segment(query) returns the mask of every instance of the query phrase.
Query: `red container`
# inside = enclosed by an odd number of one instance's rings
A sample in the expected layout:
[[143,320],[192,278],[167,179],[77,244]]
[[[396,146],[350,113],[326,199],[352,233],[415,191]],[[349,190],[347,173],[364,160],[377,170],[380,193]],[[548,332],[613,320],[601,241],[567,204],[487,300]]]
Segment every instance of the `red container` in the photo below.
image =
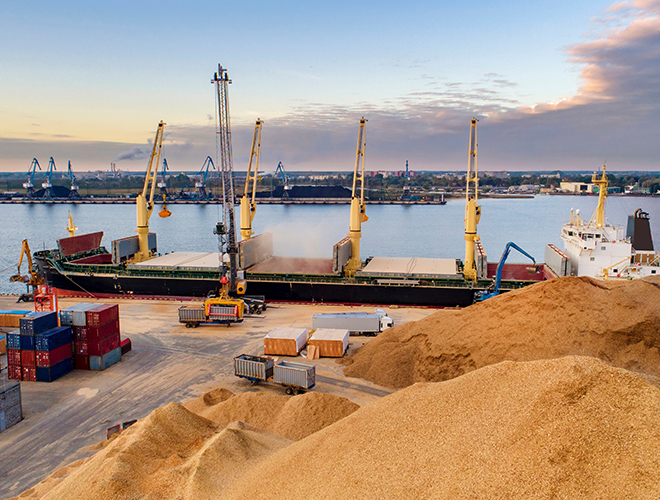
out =
[[21,365],[21,350],[19,349],[7,349],[7,357],[8,365],[19,366]]
[[[31,350],[21,350],[21,365],[24,367],[36,367],[36,355],[35,351]],[[28,379],[23,378],[26,380]]]
[[119,332],[119,320],[115,319],[101,326],[84,326],[74,327],[74,340],[81,342],[94,341],[101,341]]
[[84,326],[73,326],[73,340],[76,341],[87,341],[87,328]]
[[36,366],[41,367],[51,367],[73,356],[72,344],[68,343],[61,346],[51,351],[36,351]]
[[121,352],[122,356],[123,355],[129,352],[132,348],[132,344],[130,338],[126,338],[120,342]]
[[[19,365],[9,365],[8,368],[8,378],[12,380],[22,380],[22,367]],[[36,372],[35,370],[35,374],[36,376]]]
[[75,355],[102,356],[114,349],[120,347],[120,337],[119,333],[116,333],[112,336],[100,341],[79,341],[75,342]]
[[105,305],[100,305],[86,312],[86,322],[87,326],[98,327],[110,322],[119,318],[118,305],[116,304],[103,304]]
[[36,367],[34,366],[23,366],[22,369],[22,380],[27,381],[32,381],[36,382],[37,381],[36,374]]
[[74,344],[74,356],[76,356],[81,355],[88,356],[88,343],[85,341],[75,341]]
[[76,354],[74,357],[74,369],[81,370],[90,370],[90,367],[89,356],[85,355],[80,355]]

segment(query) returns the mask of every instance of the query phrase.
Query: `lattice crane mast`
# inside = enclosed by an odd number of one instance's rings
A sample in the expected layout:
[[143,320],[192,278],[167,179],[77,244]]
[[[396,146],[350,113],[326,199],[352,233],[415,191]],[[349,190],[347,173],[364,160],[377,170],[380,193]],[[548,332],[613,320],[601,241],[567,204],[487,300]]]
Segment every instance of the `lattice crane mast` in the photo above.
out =
[[[225,266],[229,265],[229,272],[228,293],[236,293],[237,287],[238,251],[234,214],[235,198],[233,180],[233,163],[228,95],[228,85],[232,82],[228,77],[227,70],[218,64],[218,70],[211,81],[216,87],[218,111],[217,147],[220,153],[220,166],[222,182],[223,220],[217,224],[214,231],[219,237],[220,249],[223,271]],[[226,277],[222,272],[222,278]]]
[[163,198],[164,202],[168,196],[166,178],[166,173],[169,168],[167,161],[164,157],[163,160],[161,176],[161,181],[156,185],[160,190],[160,194]]
[[[363,116],[360,121],[356,153],[356,158],[353,179],[349,231],[348,235],[351,240],[351,256],[345,268],[345,272],[347,276],[353,276],[357,270],[361,269],[362,265],[360,254],[361,224],[367,221],[366,208],[364,201],[364,184],[365,162],[366,136],[365,130],[366,120]],[[357,193],[359,182],[359,198]]]
[[53,157],[50,157],[46,175],[46,181],[41,185],[44,189],[44,193],[42,198],[51,200],[53,198],[53,194],[52,187],[53,189],[52,180],[52,175],[54,170],[56,170],[56,166]]
[[27,173],[28,179],[23,185],[26,190],[26,198],[32,198],[34,195],[34,179],[37,167],[40,171],[41,169],[40,164],[36,158],[33,158],[32,162],[29,168]]
[[[254,132],[250,157],[244,189],[244,193],[241,199],[240,205],[241,223],[240,221],[241,238],[244,240],[249,238],[255,233],[252,229],[252,222],[256,213],[257,205],[255,201],[259,162],[261,133],[263,121],[257,119]],[[251,196],[249,198],[250,186],[252,182]],[[252,169],[254,159],[254,172]]]
[[463,274],[465,279],[476,281],[477,275],[475,251],[476,243],[480,239],[477,233],[477,226],[479,222],[481,214],[481,208],[478,204],[478,181],[477,158],[477,119],[473,117],[471,121],[469,145],[469,157],[466,181],[465,233],[465,257]]

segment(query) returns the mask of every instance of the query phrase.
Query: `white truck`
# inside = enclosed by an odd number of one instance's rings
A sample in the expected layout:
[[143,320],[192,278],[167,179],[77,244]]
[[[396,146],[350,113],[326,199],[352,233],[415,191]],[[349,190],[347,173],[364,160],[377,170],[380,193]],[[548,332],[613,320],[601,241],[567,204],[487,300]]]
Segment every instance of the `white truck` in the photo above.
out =
[[356,334],[375,335],[395,325],[393,321],[383,309],[376,309],[375,313],[358,312],[317,314],[313,316],[313,329],[323,328],[340,329],[348,330],[352,334]]

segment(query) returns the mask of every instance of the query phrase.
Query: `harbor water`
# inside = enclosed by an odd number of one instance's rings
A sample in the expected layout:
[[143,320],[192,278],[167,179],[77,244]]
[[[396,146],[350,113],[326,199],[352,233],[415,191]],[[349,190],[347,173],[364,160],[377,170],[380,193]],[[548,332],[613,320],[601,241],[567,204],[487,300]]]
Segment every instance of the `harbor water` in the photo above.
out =
[[[16,273],[22,240],[27,238],[32,251],[55,248],[57,239],[68,236],[66,229],[69,210],[78,228],[77,234],[104,231],[103,244],[110,250],[112,240],[135,235],[136,211],[134,205],[90,204],[51,205],[39,204],[0,204],[0,243],[0,293],[23,293],[26,285],[9,282],[10,276]],[[361,256],[363,260],[369,256],[435,258],[464,258],[464,199],[450,199],[446,205],[367,205],[368,221],[362,224]],[[507,242],[514,241],[542,263],[546,243],[552,243],[563,249],[560,234],[562,223],[569,221],[571,208],[579,209],[581,217],[588,220],[596,208],[597,196],[560,196],[538,195],[531,199],[481,199],[482,214],[478,230],[490,262],[498,261]],[[350,205],[259,205],[253,224],[254,233],[273,232],[275,254],[280,256],[331,257],[333,244],[347,235]],[[221,205],[170,205],[171,217],[163,219],[158,216],[159,206],[155,209],[150,221],[150,230],[157,233],[159,252],[185,251],[212,252],[218,250],[218,241],[212,230],[221,216]],[[628,215],[640,208],[650,214],[652,234],[660,242],[660,198],[609,196],[605,214],[610,224],[626,226]],[[512,251],[509,262],[526,262],[525,257]],[[23,273],[28,269],[24,262]]]

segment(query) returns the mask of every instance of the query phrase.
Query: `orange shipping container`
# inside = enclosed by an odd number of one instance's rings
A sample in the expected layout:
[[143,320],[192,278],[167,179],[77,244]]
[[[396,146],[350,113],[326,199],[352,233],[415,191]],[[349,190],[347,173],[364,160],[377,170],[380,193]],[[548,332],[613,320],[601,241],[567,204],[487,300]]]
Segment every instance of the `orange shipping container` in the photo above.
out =
[[297,356],[306,344],[309,332],[308,329],[300,328],[286,328],[280,327],[274,329],[265,336],[264,341],[264,355],[271,355]]
[[308,342],[309,346],[313,346],[317,347],[320,357],[343,357],[348,347],[350,332],[345,329],[328,329],[320,328],[313,331],[312,335]]

